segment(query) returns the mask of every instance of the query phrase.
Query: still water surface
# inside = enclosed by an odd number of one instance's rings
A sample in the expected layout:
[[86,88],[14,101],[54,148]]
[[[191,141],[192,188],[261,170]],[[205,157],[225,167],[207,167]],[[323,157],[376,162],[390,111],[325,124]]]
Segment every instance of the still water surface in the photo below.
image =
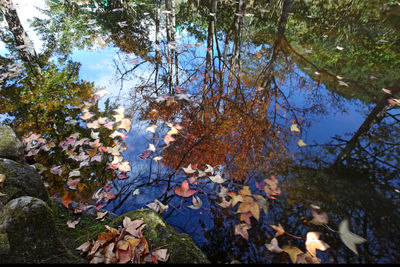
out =
[[[10,28],[4,15],[1,30],[2,35],[0,97],[1,124],[11,125],[22,139],[33,133],[41,134],[47,145],[38,151],[38,145],[26,150],[29,164],[39,163],[48,169],[42,173],[51,193],[69,197],[76,201],[93,201],[92,196],[99,189],[114,194],[116,198],[99,200],[96,205],[118,214],[145,207],[156,199],[169,207],[161,214],[177,231],[188,233],[213,263],[235,262],[250,263],[291,262],[287,254],[270,252],[264,244],[270,243],[276,232],[270,225],[281,225],[288,234],[277,237],[280,246],[295,246],[306,252],[305,237],[308,232],[319,232],[330,248],[316,253],[323,263],[391,263],[399,261],[399,117],[398,106],[400,58],[400,8],[398,2],[389,0],[353,1],[256,0],[220,1],[215,0],[181,1],[92,1],[50,1],[41,3],[42,9],[30,14],[24,1],[14,2],[28,36],[21,39],[21,33]],[[248,202],[257,203],[259,218],[252,212],[239,216],[238,204],[224,208],[219,204],[233,199],[247,185],[251,195],[243,196]],[[340,222],[349,220],[350,230],[368,241],[356,246],[358,255],[345,246],[337,232]],[[175,191],[186,180],[202,203],[199,209],[189,208],[194,204],[192,196],[184,197]],[[234,232],[239,223],[249,224],[248,240]],[[264,187],[274,176],[279,182],[279,189],[272,195]],[[328,214],[329,221],[323,225],[315,224],[315,212]],[[78,187],[67,182],[80,177]],[[210,165],[214,172],[202,173]],[[220,174],[223,183],[213,181]],[[26,16],[32,21],[25,23],[22,16]],[[191,164],[194,174],[186,169]]]

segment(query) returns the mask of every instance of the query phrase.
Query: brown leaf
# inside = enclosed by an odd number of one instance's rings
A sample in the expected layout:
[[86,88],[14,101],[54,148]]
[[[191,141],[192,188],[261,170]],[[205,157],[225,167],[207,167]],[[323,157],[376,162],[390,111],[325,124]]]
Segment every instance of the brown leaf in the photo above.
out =
[[223,208],[226,208],[230,206],[232,202],[232,200],[227,201],[225,197],[223,197],[222,200],[222,202],[217,204]]
[[97,217],[96,218],[97,220],[101,220],[105,217],[108,212],[109,211],[104,211],[106,212],[97,212]]
[[189,197],[195,194],[196,192],[197,191],[189,188],[189,184],[187,180],[184,180],[181,185],[181,187],[174,187],[174,191],[178,196],[185,197]]
[[275,237],[278,237],[284,234],[285,232],[285,231],[281,225],[280,223],[278,226],[274,225],[270,225],[270,227],[271,227],[275,230],[277,231],[275,235]]
[[254,217],[257,221],[258,219],[259,221],[260,209],[257,203],[253,201],[254,200],[250,197],[246,197],[245,201],[239,205],[237,212],[238,213],[242,213],[251,212],[251,213]]
[[328,222],[328,214],[325,212],[319,213],[314,210],[312,210],[311,213],[313,217],[313,218],[310,222],[316,225],[320,225],[327,224]]
[[265,244],[266,248],[270,251],[274,253],[281,253],[283,250],[279,247],[278,242],[278,240],[274,237],[269,244]]
[[6,179],[6,175],[4,174],[0,174],[0,187],[2,187]]

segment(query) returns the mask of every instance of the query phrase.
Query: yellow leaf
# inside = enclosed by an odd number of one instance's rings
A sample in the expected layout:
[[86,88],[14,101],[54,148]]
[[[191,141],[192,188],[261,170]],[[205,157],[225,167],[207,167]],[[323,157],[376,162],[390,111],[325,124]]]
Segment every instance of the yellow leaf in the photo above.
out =
[[290,258],[292,262],[292,263],[296,263],[297,259],[297,256],[302,253],[303,253],[299,248],[292,246],[286,246],[281,249],[288,254],[289,254]]
[[300,130],[298,128],[297,124],[292,124],[290,128],[290,130],[296,132],[300,132]]
[[304,141],[301,139],[299,139],[297,143],[298,146],[301,147],[306,146],[306,142],[305,144]]
[[241,195],[237,195],[233,192],[229,192],[228,194],[232,199],[232,207],[233,207],[239,202],[243,202],[243,199]]

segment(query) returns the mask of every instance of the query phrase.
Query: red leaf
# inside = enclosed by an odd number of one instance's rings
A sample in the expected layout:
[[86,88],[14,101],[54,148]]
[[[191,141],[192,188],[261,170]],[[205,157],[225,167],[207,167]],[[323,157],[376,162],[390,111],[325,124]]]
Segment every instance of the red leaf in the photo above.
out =
[[189,188],[189,184],[187,180],[184,180],[180,187],[176,187],[175,186],[174,191],[178,196],[185,197],[189,197],[196,193],[196,190],[193,190]]
[[147,151],[146,149],[141,155],[138,156],[142,159],[145,159],[149,157],[150,157],[150,155]]

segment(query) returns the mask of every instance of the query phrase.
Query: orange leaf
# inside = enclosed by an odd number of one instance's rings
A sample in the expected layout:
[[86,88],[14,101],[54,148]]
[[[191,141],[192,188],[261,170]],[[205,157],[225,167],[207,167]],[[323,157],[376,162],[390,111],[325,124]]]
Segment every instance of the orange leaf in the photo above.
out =
[[189,184],[187,180],[184,180],[180,187],[176,187],[175,186],[174,191],[178,196],[185,197],[189,197],[196,193],[196,190],[193,190],[189,188]]
[[67,191],[63,197],[62,196],[62,201],[63,205],[67,208],[69,208],[69,204],[73,203],[71,202],[73,201],[69,198],[68,193]]

